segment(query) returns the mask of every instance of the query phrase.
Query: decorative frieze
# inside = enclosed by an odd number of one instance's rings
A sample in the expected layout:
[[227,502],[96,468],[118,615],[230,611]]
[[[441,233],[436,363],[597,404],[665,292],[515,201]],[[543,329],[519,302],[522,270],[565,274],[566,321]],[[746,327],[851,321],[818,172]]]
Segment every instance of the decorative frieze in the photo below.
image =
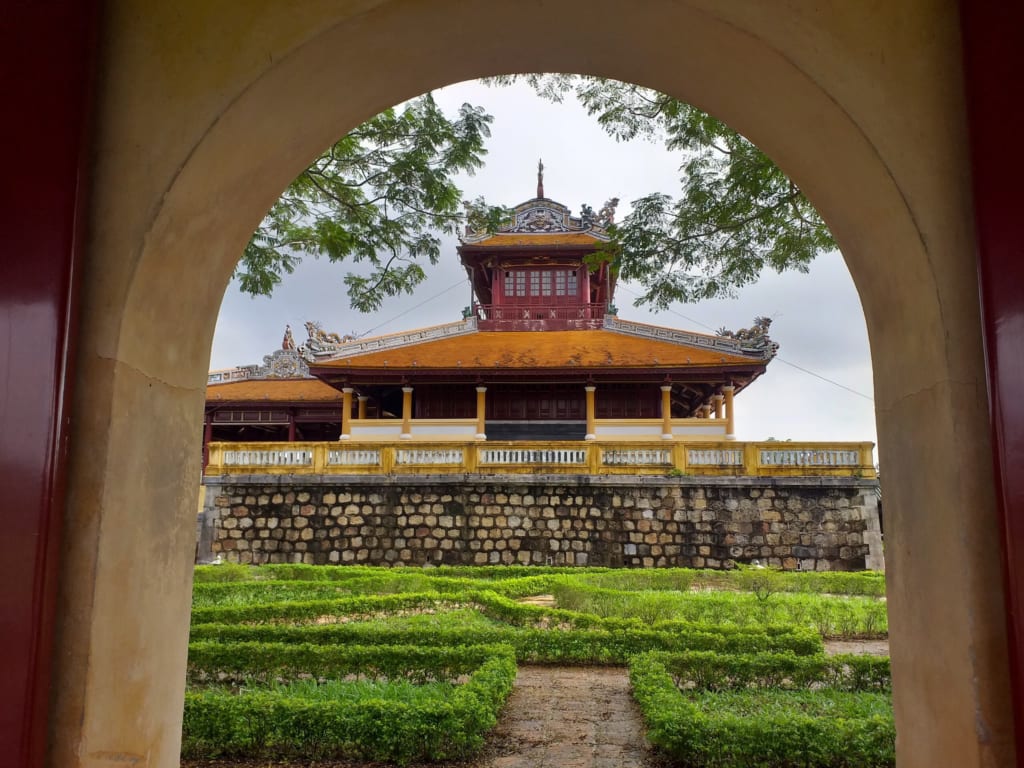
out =
[[393,349],[440,339],[468,334],[477,331],[476,317],[471,317],[460,321],[402,333],[368,339],[361,341],[351,337],[339,337],[335,334],[327,334],[322,331],[318,334],[311,333],[309,339],[299,350],[307,362],[316,363],[343,359],[372,352]]
[[766,334],[748,338],[736,338],[694,333],[687,331],[649,325],[621,319],[614,315],[606,315],[603,324],[604,329],[628,335],[686,345],[702,349],[712,349],[735,355],[740,355],[759,360],[769,360],[775,356],[778,347]]

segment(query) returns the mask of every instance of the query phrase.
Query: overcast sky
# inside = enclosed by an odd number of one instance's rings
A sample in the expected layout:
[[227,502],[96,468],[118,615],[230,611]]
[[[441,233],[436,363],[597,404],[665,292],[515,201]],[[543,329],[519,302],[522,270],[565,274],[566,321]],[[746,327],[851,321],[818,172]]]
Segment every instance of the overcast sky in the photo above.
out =
[[[703,332],[750,326],[756,315],[772,316],[771,337],[780,344],[779,353],[764,375],[736,398],[736,429],[740,440],[875,440],[872,379],[868,341],[860,301],[842,257],[835,252],[818,258],[808,273],[765,274],[757,284],[742,290],[736,299],[675,306],[667,313],[632,307],[638,289],[620,283],[615,297],[621,318]],[[545,195],[578,211],[583,202],[599,208],[607,198],[620,197],[618,219],[628,213],[630,201],[657,190],[678,196],[680,156],[648,142],[617,143],[606,136],[574,101],[555,106],[536,97],[527,86],[495,88],[465,82],[434,93],[440,105],[452,114],[463,101],[482,106],[494,116],[485,167],[474,176],[459,179],[467,200],[482,196],[494,204],[514,205],[535,196],[537,159],[543,158]],[[348,267],[307,257],[293,275],[287,276],[272,298],[248,298],[232,283],[225,294],[211,351],[211,369],[256,363],[279,346],[286,323],[292,325],[297,343],[305,342],[304,321],[318,320],[326,330],[363,336],[391,333],[460,319],[462,308],[470,303],[470,287],[451,241],[415,295],[391,299],[379,313],[364,315],[348,307],[342,276]]]

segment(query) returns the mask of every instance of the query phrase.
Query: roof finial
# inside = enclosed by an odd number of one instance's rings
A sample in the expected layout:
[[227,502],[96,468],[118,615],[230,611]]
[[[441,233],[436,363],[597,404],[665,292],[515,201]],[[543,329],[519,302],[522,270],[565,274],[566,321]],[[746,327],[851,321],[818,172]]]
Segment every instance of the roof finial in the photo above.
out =
[[543,172],[544,168],[542,160],[538,160],[538,175],[537,194],[537,198],[544,198],[543,177]]

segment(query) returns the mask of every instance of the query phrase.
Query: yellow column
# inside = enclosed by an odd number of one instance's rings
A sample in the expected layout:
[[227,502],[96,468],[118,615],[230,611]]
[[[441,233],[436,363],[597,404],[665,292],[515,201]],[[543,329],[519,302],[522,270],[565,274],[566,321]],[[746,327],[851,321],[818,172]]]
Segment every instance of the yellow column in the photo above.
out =
[[595,398],[596,386],[590,385],[585,386],[586,408],[586,429],[585,440],[596,440],[596,413]]
[[368,396],[358,396],[358,413],[357,418],[361,420],[366,419],[367,407]]
[[477,440],[486,440],[485,424],[486,404],[486,394],[487,388],[484,386],[476,386],[477,399],[476,412],[477,423],[475,436]]
[[731,384],[723,387],[725,409],[726,427],[726,440],[736,440],[735,431],[734,402],[734,388]]
[[407,386],[402,388],[403,396],[402,419],[402,430],[400,435],[400,439],[405,440],[411,439],[412,398],[413,388]]
[[352,400],[353,388],[346,387],[342,389],[343,396],[342,409],[342,420],[340,440],[346,440],[350,439],[351,433],[351,420]]
[[720,419],[723,417],[723,395],[717,394],[712,397],[714,412],[714,419]]
[[660,389],[662,393],[662,417],[663,421],[662,434],[662,439],[667,440],[671,440],[673,436],[672,431],[671,406],[671,395],[672,385],[662,385]]

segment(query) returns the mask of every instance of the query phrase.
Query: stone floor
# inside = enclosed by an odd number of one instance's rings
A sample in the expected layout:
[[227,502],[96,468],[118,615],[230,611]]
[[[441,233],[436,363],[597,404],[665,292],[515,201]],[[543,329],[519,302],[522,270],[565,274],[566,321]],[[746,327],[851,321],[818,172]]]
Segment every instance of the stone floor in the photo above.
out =
[[626,669],[602,667],[538,667],[522,666],[519,671],[515,688],[496,728],[489,739],[488,758],[479,764],[483,768],[648,768],[655,765],[653,754],[644,741],[644,726],[639,710],[630,695]]

